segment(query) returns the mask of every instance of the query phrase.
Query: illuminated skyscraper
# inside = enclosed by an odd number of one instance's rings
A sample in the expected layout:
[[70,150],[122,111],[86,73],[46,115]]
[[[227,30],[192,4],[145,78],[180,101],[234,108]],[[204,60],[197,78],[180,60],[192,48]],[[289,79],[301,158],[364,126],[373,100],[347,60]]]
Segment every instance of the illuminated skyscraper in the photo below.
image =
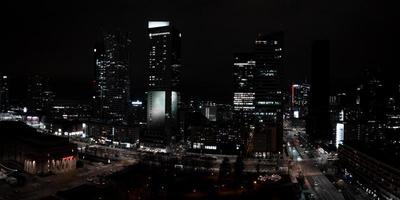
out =
[[126,119],[126,112],[128,109],[128,105],[130,97],[130,93],[129,66],[131,50],[131,40],[129,34],[124,34],[120,32],[108,33],[103,36],[103,41],[96,45],[94,49],[95,65],[95,74],[96,78],[95,83],[96,93],[94,97],[96,104],[97,116],[107,119],[111,119],[114,121],[122,121]]
[[179,89],[181,60],[181,34],[167,21],[149,21],[148,25],[149,43],[149,59],[148,63],[149,81],[147,97],[147,132],[141,143],[143,147],[159,148],[163,151],[167,149],[173,141],[174,137],[177,132],[177,114],[179,98]]
[[283,120],[283,101],[281,81],[282,75],[283,46],[284,36],[283,31],[274,33],[258,36],[255,42],[255,47],[253,53],[243,53],[234,55],[234,85],[233,104],[236,116],[239,121],[250,122],[249,126],[253,131],[255,126],[255,132],[245,136],[248,144],[247,151],[252,153],[255,157],[265,157],[271,153],[276,153],[281,151],[282,144]]
[[291,87],[291,98],[290,100],[291,106],[293,113],[294,118],[304,118],[308,113],[308,105],[310,89],[310,85],[306,83],[302,83],[304,84],[292,84]]
[[255,112],[258,123],[257,127],[258,127],[254,135],[254,142],[253,151],[255,155],[264,157],[267,153],[281,151],[282,144],[283,120],[283,106],[282,104],[283,100],[281,83],[283,62],[283,47],[284,35],[282,31],[274,33],[258,36],[255,42],[255,60],[256,62],[254,78],[255,82]]
[[8,77],[4,75],[2,76],[0,76],[0,112],[6,112],[8,109],[9,104],[8,87]]
[[256,62],[254,58],[254,54],[247,53],[234,54],[234,70],[233,68],[234,74],[234,89],[233,102],[234,110],[238,118],[239,117],[246,117],[254,112],[255,107],[254,102],[255,97],[254,84],[254,77]]

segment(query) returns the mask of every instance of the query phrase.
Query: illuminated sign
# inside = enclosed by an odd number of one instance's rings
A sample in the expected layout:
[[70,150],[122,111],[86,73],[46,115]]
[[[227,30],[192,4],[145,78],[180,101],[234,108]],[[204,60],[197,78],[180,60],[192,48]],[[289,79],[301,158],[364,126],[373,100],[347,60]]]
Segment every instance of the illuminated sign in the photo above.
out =
[[294,118],[297,118],[295,119],[299,118],[299,111],[294,111],[293,116],[294,114]]
[[75,158],[72,156],[65,156],[67,157],[63,157],[62,160],[73,160]]
[[336,146],[338,149],[339,144],[342,144],[344,139],[344,124],[342,123],[337,123],[336,126]]
[[149,21],[148,24],[148,28],[152,28],[165,27],[169,26],[170,22],[169,24],[169,21]]
[[142,104],[142,102],[138,100],[134,101],[133,101],[130,103],[134,106],[141,106]]

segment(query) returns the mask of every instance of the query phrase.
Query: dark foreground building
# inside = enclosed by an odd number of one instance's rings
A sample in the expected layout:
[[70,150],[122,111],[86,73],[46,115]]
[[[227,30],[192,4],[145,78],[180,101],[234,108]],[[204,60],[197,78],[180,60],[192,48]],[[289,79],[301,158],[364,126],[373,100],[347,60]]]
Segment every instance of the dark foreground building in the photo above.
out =
[[312,45],[311,70],[311,95],[309,107],[309,117],[307,121],[307,132],[310,137],[314,142],[321,143],[332,140],[333,136],[332,137],[329,118],[329,91],[330,83],[329,85],[330,59],[330,44],[328,40],[316,40]]
[[8,109],[9,100],[8,97],[8,83],[7,76],[1,75],[0,76],[0,112],[6,112]]
[[400,165],[398,162],[400,157],[395,149],[390,149],[380,150],[370,145],[363,144],[356,142],[345,142],[345,144],[339,146],[339,157],[342,165],[352,176],[355,181],[362,185],[363,188],[368,189],[369,194],[378,198],[379,199],[400,199]]
[[0,161],[9,161],[18,163],[25,171],[31,174],[61,173],[73,170],[76,168],[77,148],[76,144],[70,143],[68,139],[51,135],[42,134],[21,122],[5,121],[0,122]]

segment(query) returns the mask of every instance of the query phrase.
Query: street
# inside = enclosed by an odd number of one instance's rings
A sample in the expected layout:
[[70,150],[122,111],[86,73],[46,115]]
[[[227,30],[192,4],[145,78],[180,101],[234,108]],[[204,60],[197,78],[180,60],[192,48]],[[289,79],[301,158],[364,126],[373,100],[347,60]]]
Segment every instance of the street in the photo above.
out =
[[328,179],[314,164],[314,160],[309,157],[306,152],[301,146],[302,146],[297,138],[295,131],[291,130],[286,130],[286,135],[288,143],[287,149],[289,156],[293,161],[293,165],[291,169],[291,174],[296,175],[301,172],[305,178],[305,187],[313,191],[317,195],[318,199],[327,200],[344,200],[343,196]]

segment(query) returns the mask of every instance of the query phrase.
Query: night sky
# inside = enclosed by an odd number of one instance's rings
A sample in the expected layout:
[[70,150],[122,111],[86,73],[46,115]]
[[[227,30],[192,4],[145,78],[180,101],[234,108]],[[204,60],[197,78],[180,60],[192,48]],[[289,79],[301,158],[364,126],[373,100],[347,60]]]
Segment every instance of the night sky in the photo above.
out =
[[184,92],[188,96],[227,102],[231,101],[232,83],[232,56],[234,52],[250,51],[257,33],[264,33],[281,30],[285,31],[285,40],[287,53],[284,72],[286,85],[291,81],[299,81],[309,77],[310,47],[311,41],[315,39],[329,39],[332,45],[331,88],[337,90],[345,86],[357,84],[361,69],[365,67],[380,67],[391,80],[400,80],[395,72],[400,63],[399,50],[398,8],[386,1],[366,0],[202,0],[195,1],[191,0],[174,1],[169,0],[127,0],[123,1],[85,1],[31,1],[27,2],[17,1],[2,3],[1,9],[2,45],[2,62],[0,66],[0,73],[8,74],[11,78],[11,94],[15,99],[25,92],[22,86],[28,76],[32,74],[43,74],[52,78],[56,94],[60,98],[83,98],[87,96],[94,70],[92,53],[95,40],[101,30],[111,30],[119,28],[133,33],[134,55],[131,67],[132,94],[139,97],[145,91],[146,45],[146,36],[147,20],[169,20],[183,33],[183,76]]

